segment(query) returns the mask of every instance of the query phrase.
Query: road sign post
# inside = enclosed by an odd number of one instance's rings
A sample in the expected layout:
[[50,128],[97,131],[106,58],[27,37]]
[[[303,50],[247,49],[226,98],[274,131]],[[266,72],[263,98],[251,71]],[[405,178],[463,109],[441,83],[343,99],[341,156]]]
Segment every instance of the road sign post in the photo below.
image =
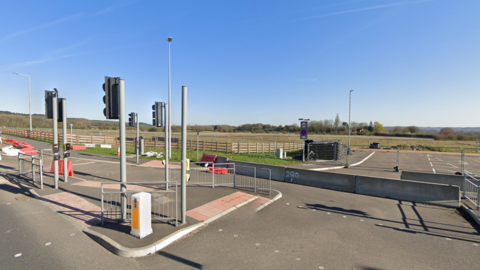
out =
[[71,136],[71,144],[73,147],[73,135],[72,130],[73,124],[70,124]]
[[303,162],[305,162],[305,141],[308,137],[308,131],[307,133],[308,126],[308,122],[306,121],[302,121],[301,124],[300,135],[300,139],[304,140],[303,141],[302,161]]

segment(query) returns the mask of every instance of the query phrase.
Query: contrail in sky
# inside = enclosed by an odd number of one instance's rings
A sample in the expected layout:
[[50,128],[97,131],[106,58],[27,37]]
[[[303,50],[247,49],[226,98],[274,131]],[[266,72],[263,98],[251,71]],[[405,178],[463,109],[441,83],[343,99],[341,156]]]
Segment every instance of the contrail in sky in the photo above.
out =
[[426,2],[437,1],[435,0],[420,0],[422,1],[406,2],[400,2],[382,5],[380,5],[369,7],[349,10],[332,13],[315,16],[307,17],[291,20],[288,22],[292,22],[311,19],[332,16],[350,13],[359,12],[377,9],[386,8],[390,7],[406,5],[422,3]]
[[0,41],[4,41],[21,35],[37,30],[44,28],[63,22],[70,20],[71,20],[80,16],[84,14],[82,13],[78,13],[73,15],[56,20],[45,24],[41,25],[25,30],[14,33],[6,36],[0,39]]
[[[65,17],[57,20],[40,25],[26,30],[19,31],[15,33],[0,38],[0,42],[3,41],[31,32],[51,26],[64,22],[75,19],[76,18],[81,17],[88,14],[82,12],[76,14]],[[112,6],[91,14],[89,15],[91,16],[97,16],[114,10],[130,4],[134,2],[134,1],[125,2],[127,3]]]

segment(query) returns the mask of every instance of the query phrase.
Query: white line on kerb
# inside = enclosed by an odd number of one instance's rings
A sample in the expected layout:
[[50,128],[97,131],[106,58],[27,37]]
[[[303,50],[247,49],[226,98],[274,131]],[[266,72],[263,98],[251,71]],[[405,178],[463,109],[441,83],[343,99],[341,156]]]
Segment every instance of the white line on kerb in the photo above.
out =
[[83,165],[95,163],[96,162],[87,162],[87,163],[73,164],[73,166],[79,165]]

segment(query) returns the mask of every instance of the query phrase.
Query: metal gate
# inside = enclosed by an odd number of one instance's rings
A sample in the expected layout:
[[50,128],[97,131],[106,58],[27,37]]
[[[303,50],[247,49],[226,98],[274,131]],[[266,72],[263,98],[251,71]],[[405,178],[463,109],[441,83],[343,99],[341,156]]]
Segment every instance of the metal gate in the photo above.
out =
[[19,176],[25,176],[31,179],[34,185],[43,189],[43,152],[44,151],[40,150],[40,154],[33,155],[29,155],[18,153]]

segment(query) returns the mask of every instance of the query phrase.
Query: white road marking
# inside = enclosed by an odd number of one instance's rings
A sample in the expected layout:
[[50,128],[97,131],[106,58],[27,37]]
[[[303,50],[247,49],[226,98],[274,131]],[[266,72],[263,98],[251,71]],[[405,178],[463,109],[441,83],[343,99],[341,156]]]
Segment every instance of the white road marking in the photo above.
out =
[[432,168],[433,166],[432,162],[431,161],[430,164]]
[[44,245],[47,246],[51,245],[51,242],[48,242]]
[[22,253],[19,253],[15,255],[15,258],[22,256]]
[[[321,168],[315,169],[311,169],[309,170],[316,171],[320,171],[336,169],[341,169],[346,167],[344,166],[335,166],[337,167]],[[371,154],[359,162],[358,162],[354,164],[348,165],[351,167],[359,165],[365,161],[372,156],[375,152],[372,152]]]
[[436,173],[436,172],[434,168],[432,168],[432,169],[434,173],[435,175]]
[[87,163],[73,164],[72,165],[74,166],[83,165],[95,163],[97,162],[87,162]]
[[458,167],[449,163],[446,163],[449,165],[453,167],[458,168]]

